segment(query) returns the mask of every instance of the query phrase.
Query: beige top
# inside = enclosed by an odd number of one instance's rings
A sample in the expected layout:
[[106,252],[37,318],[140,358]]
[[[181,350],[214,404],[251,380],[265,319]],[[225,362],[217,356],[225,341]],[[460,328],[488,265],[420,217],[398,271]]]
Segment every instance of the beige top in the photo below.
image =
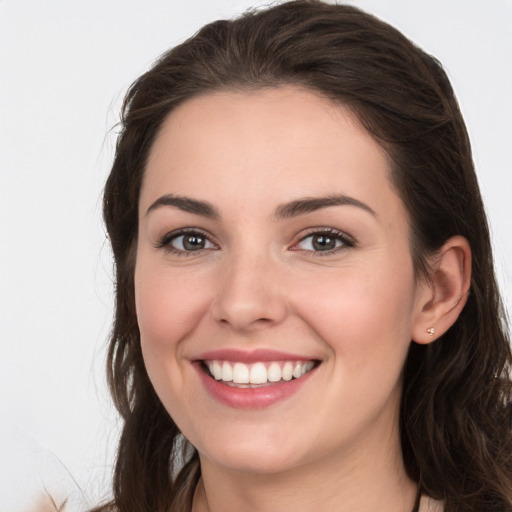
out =
[[419,512],[443,512],[444,508],[442,502],[434,500],[426,496],[422,496],[420,502],[419,508]]

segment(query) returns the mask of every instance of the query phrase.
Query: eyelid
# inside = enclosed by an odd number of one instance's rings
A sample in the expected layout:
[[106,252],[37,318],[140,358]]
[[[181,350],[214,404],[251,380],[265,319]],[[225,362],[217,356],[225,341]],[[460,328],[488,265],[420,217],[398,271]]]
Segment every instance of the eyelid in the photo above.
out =
[[[288,249],[294,251],[301,252],[315,256],[327,256],[354,247],[357,243],[355,238],[343,231],[329,227],[316,227],[312,228],[309,228],[305,234],[301,234],[299,239]],[[329,250],[321,251],[317,251],[308,249],[304,249],[297,247],[301,242],[314,235],[328,235],[341,241],[342,245]]]
[[[343,231],[330,227],[315,227],[307,229],[306,233],[302,233],[299,239],[290,246],[288,250],[301,252],[316,256],[327,256],[347,249],[355,246],[357,242],[355,238]],[[157,249],[163,249],[171,253],[179,255],[188,256],[197,253],[220,249],[219,245],[208,232],[200,228],[191,226],[176,229],[166,233],[153,245]],[[202,236],[210,242],[214,247],[204,248],[193,251],[179,250],[171,244],[172,240],[188,234],[194,234]],[[309,249],[303,249],[297,246],[305,240],[314,235],[328,235],[341,241],[341,245],[333,249],[322,251],[317,251]]]
[[[191,226],[176,229],[166,233],[153,245],[157,249],[162,249],[174,254],[188,256],[195,253],[199,254],[206,250],[209,251],[213,249],[218,249],[219,245],[215,242],[210,234],[201,228]],[[186,251],[175,248],[170,242],[175,239],[188,234],[200,235],[209,241],[215,248],[205,248],[194,251]]]

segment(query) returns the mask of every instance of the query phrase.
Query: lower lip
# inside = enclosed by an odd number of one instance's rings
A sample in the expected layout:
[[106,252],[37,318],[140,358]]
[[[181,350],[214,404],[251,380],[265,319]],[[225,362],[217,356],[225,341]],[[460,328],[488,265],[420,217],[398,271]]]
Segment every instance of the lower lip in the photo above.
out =
[[228,385],[207,375],[203,369],[201,363],[195,363],[194,365],[204,385],[209,393],[216,399],[222,403],[232,408],[249,409],[259,409],[268,407],[280,401],[287,399],[297,392],[309,379],[316,370],[316,367],[297,379],[276,383],[268,386],[253,388],[240,388]]

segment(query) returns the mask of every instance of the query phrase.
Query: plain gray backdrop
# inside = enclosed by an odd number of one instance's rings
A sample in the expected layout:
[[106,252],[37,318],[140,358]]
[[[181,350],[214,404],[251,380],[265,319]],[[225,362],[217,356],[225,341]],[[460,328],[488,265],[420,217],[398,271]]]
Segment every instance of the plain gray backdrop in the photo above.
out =
[[[91,505],[107,492],[117,436],[117,423],[107,395],[103,374],[106,341],[112,313],[111,257],[101,221],[101,190],[112,160],[116,122],[122,98],[129,84],[146,69],[160,53],[195,32],[204,23],[268,3],[255,0],[31,0],[0,0],[0,337],[0,511],[15,512],[30,502],[33,492],[46,486],[50,491],[85,498]],[[475,161],[492,228],[497,273],[510,311],[512,304],[512,199],[512,69],[512,0],[356,0],[351,2],[389,21],[444,64],[456,90],[473,144]]]

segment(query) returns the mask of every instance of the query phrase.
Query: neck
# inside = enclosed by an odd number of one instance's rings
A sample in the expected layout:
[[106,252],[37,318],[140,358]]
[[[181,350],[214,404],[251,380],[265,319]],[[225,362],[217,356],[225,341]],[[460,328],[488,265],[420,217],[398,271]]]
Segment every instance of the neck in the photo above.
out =
[[411,512],[414,506],[418,485],[408,478],[403,465],[397,432],[392,434],[392,442],[381,442],[369,444],[366,437],[363,449],[359,450],[352,445],[350,451],[330,453],[307,465],[278,473],[268,474],[243,473],[230,470],[211,463],[207,459],[201,458],[202,477],[196,490],[193,512],[265,512],[269,510],[276,512],[310,512],[314,510],[335,510],[339,512]]

